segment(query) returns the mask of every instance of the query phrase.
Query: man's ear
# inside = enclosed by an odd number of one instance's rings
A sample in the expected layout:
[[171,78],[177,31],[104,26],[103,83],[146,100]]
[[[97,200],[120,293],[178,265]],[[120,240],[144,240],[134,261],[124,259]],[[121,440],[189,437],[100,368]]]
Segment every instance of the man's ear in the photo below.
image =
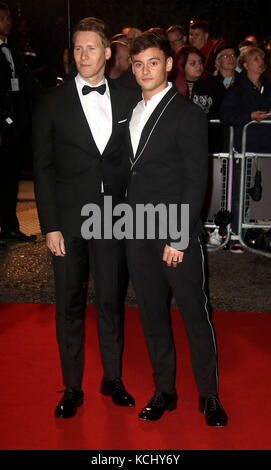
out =
[[106,47],[105,50],[105,56],[106,60],[109,60],[111,56],[111,49],[110,47]]
[[172,70],[173,64],[173,59],[172,57],[168,57],[168,59],[166,61],[166,71],[169,72]]

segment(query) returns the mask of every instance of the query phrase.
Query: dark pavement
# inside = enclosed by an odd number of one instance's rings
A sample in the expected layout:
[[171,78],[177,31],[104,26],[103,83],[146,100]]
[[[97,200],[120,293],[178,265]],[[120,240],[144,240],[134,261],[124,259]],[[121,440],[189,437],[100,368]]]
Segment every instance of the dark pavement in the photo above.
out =
[[[271,269],[271,259],[246,251],[242,254],[232,253],[223,250],[206,254],[207,258],[209,274],[209,291],[212,308],[216,310],[242,311],[271,313],[271,298],[270,291]],[[34,243],[12,244],[6,249],[0,251],[0,301],[5,302],[55,303],[54,286],[51,257],[40,235],[38,241]],[[137,304],[132,287],[129,285],[126,301],[126,305],[133,306]],[[88,304],[94,304],[93,283],[89,281]]]

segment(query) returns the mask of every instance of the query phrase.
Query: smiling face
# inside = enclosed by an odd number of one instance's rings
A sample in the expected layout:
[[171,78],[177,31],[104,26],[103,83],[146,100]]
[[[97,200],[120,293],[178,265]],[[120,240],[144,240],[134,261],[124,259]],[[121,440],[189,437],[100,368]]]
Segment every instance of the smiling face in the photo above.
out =
[[159,92],[167,87],[167,81],[168,73],[172,68],[172,59],[170,56],[167,60],[163,51],[157,47],[151,47],[137,54],[132,56],[132,69],[137,82],[141,87],[146,101]]
[[216,61],[216,63],[218,70],[227,72],[229,71],[230,72],[234,70],[236,66],[236,57],[235,52],[232,48],[228,48],[221,51],[222,52],[218,54]]
[[74,40],[74,58],[78,72],[84,80],[93,86],[97,85],[103,78],[106,61],[111,57],[111,49],[108,47],[104,47],[101,39],[98,33],[91,31],[80,31],[76,33]]
[[190,53],[188,56],[186,64],[184,68],[186,80],[196,81],[196,80],[200,78],[202,74],[204,69],[201,57],[194,53]]

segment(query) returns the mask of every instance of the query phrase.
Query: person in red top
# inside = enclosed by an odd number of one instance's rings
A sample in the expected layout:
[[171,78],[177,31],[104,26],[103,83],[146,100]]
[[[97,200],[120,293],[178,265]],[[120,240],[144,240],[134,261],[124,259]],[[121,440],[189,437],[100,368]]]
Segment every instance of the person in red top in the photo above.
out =
[[205,20],[200,19],[190,20],[189,31],[189,41],[190,45],[198,49],[205,58],[207,58],[210,52],[214,45],[214,40],[209,37],[209,33],[208,24]]

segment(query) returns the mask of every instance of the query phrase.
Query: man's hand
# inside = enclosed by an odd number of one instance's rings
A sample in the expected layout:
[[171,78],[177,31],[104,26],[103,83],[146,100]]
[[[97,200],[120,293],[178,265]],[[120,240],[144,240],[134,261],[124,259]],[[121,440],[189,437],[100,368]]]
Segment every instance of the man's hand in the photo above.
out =
[[169,267],[172,266],[176,268],[178,264],[182,262],[183,260],[184,253],[175,249],[170,247],[171,246],[166,245],[164,249],[163,256],[163,261],[166,262]]
[[262,111],[256,111],[251,113],[251,119],[256,121],[258,122],[260,122],[264,119],[268,118],[269,116],[268,112]]
[[56,231],[54,232],[50,232],[46,234],[46,245],[52,253],[53,255],[58,256],[64,257],[66,253],[65,248],[64,239],[61,232],[60,231]]

